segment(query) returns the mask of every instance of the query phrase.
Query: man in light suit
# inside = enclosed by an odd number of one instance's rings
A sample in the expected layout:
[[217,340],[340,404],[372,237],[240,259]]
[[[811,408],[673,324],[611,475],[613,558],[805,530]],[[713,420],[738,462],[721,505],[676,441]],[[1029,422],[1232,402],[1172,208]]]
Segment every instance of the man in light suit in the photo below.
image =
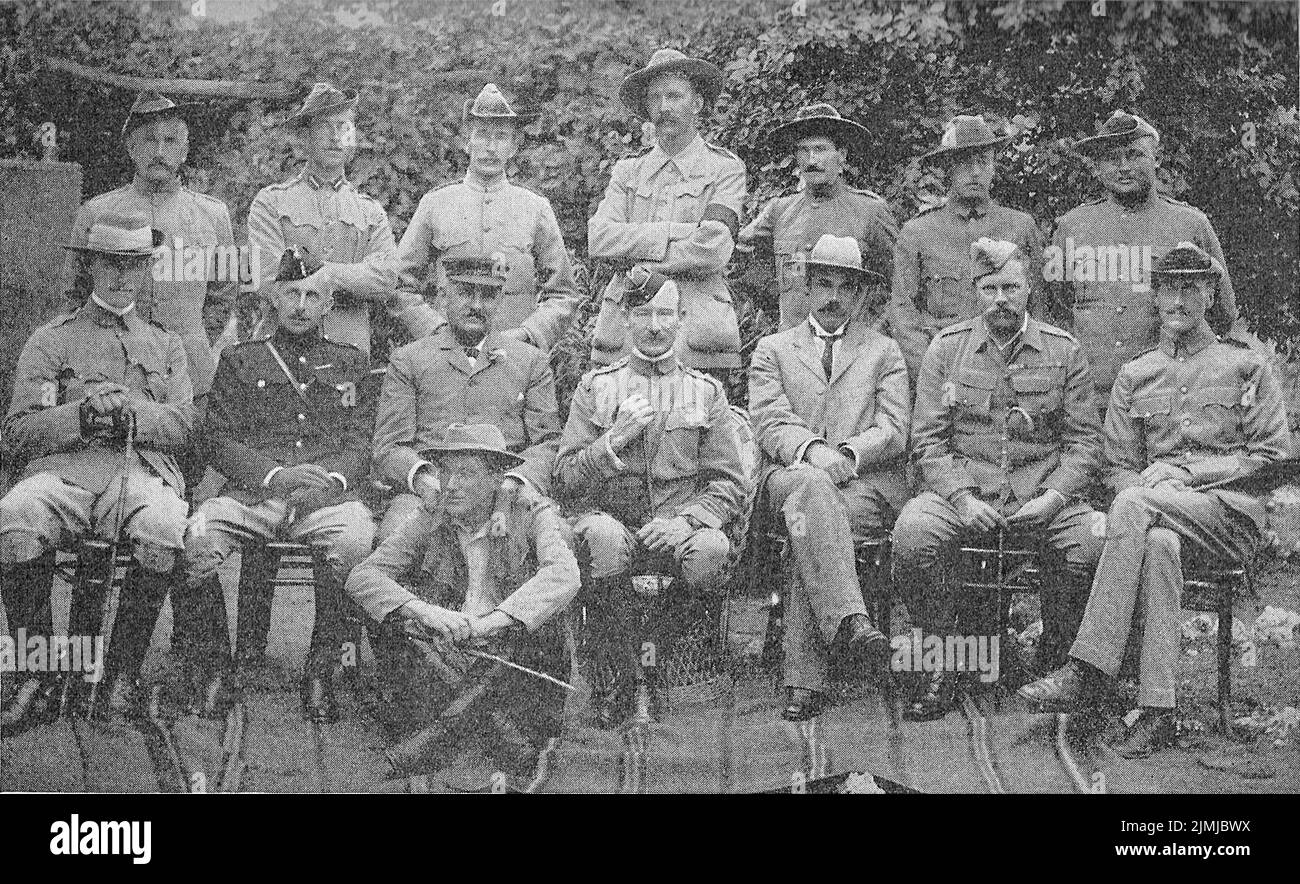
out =
[[855,318],[868,286],[885,283],[883,274],[863,268],[859,246],[852,237],[821,236],[806,262],[811,312],[807,322],[760,340],[750,368],[750,414],[759,446],[771,464],[760,476],[768,507],[784,516],[798,577],[789,593],[784,637],[786,704],[782,716],[791,721],[807,720],[822,709],[829,652],[845,652],[853,661],[868,658],[879,668],[889,658],[889,639],[868,619],[855,568],[853,535],[891,526],[907,495],[903,457],[909,428],[907,372],[897,343],[868,327],[866,318]]

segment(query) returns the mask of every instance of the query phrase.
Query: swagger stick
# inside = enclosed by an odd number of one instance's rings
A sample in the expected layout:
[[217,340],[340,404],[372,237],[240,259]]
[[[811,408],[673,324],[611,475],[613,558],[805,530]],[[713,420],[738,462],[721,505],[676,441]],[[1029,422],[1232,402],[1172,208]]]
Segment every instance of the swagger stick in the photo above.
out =
[[[108,581],[101,609],[100,627],[105,636],[104,653],[106,658],[114,629],[118,595],[121,590],[115,581],[116,563],[119,543],[126,519],[129,472],[134,453],[135,416],[133,410],[126,413],[126,436],[123,465],[119,493],[119,505],[114,529],[109,542],[108,565]],[[87,718],[94,718],[98,689],[103,679],[103,672],[92,685],[87,705]]]

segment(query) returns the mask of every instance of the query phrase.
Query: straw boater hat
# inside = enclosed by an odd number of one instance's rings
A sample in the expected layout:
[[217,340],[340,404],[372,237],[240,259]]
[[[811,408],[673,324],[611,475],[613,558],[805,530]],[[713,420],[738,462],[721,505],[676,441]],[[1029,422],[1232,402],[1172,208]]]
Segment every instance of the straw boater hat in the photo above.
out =
[[791,153],[800,139],[818,135],[827,137],[840,149],[858,148],[870,138],[870,132],[864,126],[842,117],[832,105],[825,103],[818,103],[799,109],[793,119],[774,128],[768,138],[780,153]]
[[195,102],[177,103],[160,93],[147,91],[138,94],[124,121],[121,134],[124,138],[132,129],[150,122],[167,118],[179,118],[188,123],[185,110],[196,106]]
[[460,452],[480,453],[495,456],[500,464],[506,466],[517,466],[525,463],[524,459],[508,450],[501,430],[494,424],[477,424],[473,425],[449,424],[446,430],[441,444],[427,448],[423,453],[428,457]]
[[829,234],[823,234],[818,240],[805,262],[805,267],[821,266],[851,271],[863,282],[885,281],[884,275],[874,270],[863,267],[861,252],[857,239],[850,237],[839,237]]
[[1075,151],[1085,155],[1092,155],[1097,151],[1145,137],[1151,137],[1158,145],[1160,137],[1158,131],[1141,117],[1118,109],[1101,127],[1096,135],[1082,139],[1074,145]]
[[289,128],[297,128],[307,125],[313,117],[356,108],[360,96],[355,90],[341,91],[329,83],[319,82],[314,84],[300,108],[284,122]]
[[1010,136],[998,134],[984,119],[982,115],[958,115],[951,120],[946,127],[938,148],[923,155],[922,160],[933,160],[943,156],[1000,145],[1010,140]]
[[667,74],[675,74],[688,79],[703,98],[706,107],[712,105],[722,90],[725,77],[720,69],[706,60],[689,57],[676,49],[660,49],[653,54],[647,66],[632,73],[624,81],[620,89],[620,98],[626,107],[641,116],[646,116],[644,109],[645,92],[650,82],[657,77]]
[[539,115],[537,112],[516,112],[495,84],[487,83],[474,100],[465,100],[462,113],[462,121],[467,123],[472,119],[491,121],[498,120],[512,122],[519,126],[527,125],[536,120]]
[[97,254],[127,257],[148,257],[152,255],[155,247],[163,244],[164,238],[163,232],[151,228],[149,220],[141,216],[105,215],[93,224],[88,232],[86,245],[70,243],[63,247],[84,254]]

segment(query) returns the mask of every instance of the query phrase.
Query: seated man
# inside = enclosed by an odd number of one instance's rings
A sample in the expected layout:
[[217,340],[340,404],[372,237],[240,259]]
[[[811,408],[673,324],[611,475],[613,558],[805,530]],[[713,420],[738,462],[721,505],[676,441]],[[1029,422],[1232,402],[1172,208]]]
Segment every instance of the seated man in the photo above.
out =
[[[1042,659],[1060,652],[1073,635],[1102,542],[1104,520],[1084,500],[1099,458],[1099,425],[1086,358],[1074,337],[1029,315],[1026,308],[1031,291],[1027,258],[1014,243],[981,238],[970,247],[973,283],[983,314],[938,332],[922,360],[912,426],[913,457],[925,490],[904,507],[893,532],[893,561],[896,583],[917,625],[931,636],[952,636],[958,602],[934,572],[952,556],[965,533],[1019,530],[1041,532],[1045,543]],[[928,672],[922,696],[904,713],[911,720],[933,720],[952,709],[956,672]]]
[[1266,464],[1287,458],[1290,447],[1287,419],[1280,389],[1265,358],[1237,343],[1217,340],[1204,317],[1224,279],[1221,265],[1197,246],[1183,241],[1164,256],[1153,269],[1154,294],[1161,325],[1161,344],[1123,365],[1113,388],[1105,428],[1105,451],[1110,468],[1108,483],[1118,492],[1109,513],[1107,536],[1081,626],[1066,665],[1019,691],[1039,711],[1065,710],[1089,702],[1119,672],[1137,605],[1145,612],[1139,668],[1141,714],[1115,751],[1126,757],[1143,757],[1172,740],[1174,734],[1175,672],[1180,649],[1179,629],[1183,555],[1223,564],[1247,561],[1266,522],[1263,503],[1231,486]]
[[884,275],[864,268],[856,239],[826,234],[819,239],[805,263],[811,312],[805,322],[759,341],[750,370],[751,419],[760,448],[771,464],[761,475],[768,508],[783,515],[798,576],[787,597],[784,638],[786,703],[782,715],[789,721],[814,718],[823,708],[829,652],[843,653],[850,662],[869,662],[882,670],[891,650],[886,636],[868,619],[856,569],[853,536],[889,527],[907,495],[903,456],[907,439],[909,394],[905,364],[897,343],[872,329],[860,311],[870,285],[884,283]]
[[511,451],[520,455],[524,463],[506,475],[505,485],[516,492],[526,483],[542,496],[549,493],[551,471],[560,430],[553,377],[546,352],[493,329],[509,267],[503,256],[476,255],[442,259],[436,266],[445,279],[447,323],[432,334],[394,351],[383,383],[373,443],[374,470],[398,490],[380,526],[380,537],[387,537],[424,502],[430,507],[437,506],[439,490],[437,474],[422,453],[440,443],[449,425],[487,423],[500,428]]
[[565,524],[549,502],[531,493],[511,494],[501,488],[505,473],[524,461],[507,449],[502,432],[493,425],[451,426],[430,453],[443,490],[436,500],[424,504],[351,573],[345,590],[369,615],[383,624],[376,652],[393,701],[388,718],[406,738],[387,753],[394,774],[411,774],[445,765],[463,740],[474,733],[489,738],[489,750],[513,774],[532,769],[538,747],[559,734],[565,697],[551,682],[478,655],[489,652],[518,664],[564,674],[569,667],[561,613],[579,592],[579,567],[566,541]]
[[279,325],[271,337],[253,340],[223,351],[210,400],[204,433],[211,466],[229,480],[224,495],[206,500],[191,521],[185,537],[186,591],[176,600],[177,620],[196,634],[178,634],[176,642],[191,670],[199,674],[201,712],[219,716],[225,703],[225,682],[231,666],[227,618],[218,570],[227,557],[247,542],[283,539],[308,543],[320,549],[314,567],[315,621],[302,689],[303,712],[316,721],[332,721],[338,716],[331,682],[344,637],[342,587],[349,570],[371,552],[374,532],[372,516],[356,494],[368,475],[367,447],[373,404],[365,355],[357,347],[325,338],[319,326],[333,304],[319,259],[298,245],[285,252],[269,295]]
[[605,727],[624,718],[634,681],[638,715],[650,715],[655,666],[644,679],[639,661],[660,661],[667,636],[658,636],[659,646],[647,657],[635,632],[636,609],[628,579],[634,562],[658,559],[675,564],[685,585],[695,591],[718,591],[731,546],[723,529],[743,511],[748,487],[736,426],[722,385],[710,376],[684,366],[673,351],[683,316],[678,285],[662,274],[633,272],[621,310],[622,320],[633,347],[630,356],[585,374],[574,394],[555,469],[556,492],[585,511],[573,526],[589,557],[589,590],[605,660],[613,675],[611,689],[596,698],[596,718]]
[[[186,449],[195,417],[184,346],[179,335],[143,321],[133,307],[147,282],[153,249],[162,239],[146,217],[105,214],[90,227],[84,245],[69,246],[89,256],[93,290],[85,305],[59,316],[32,334],[18,359],[13,399],[2,430],[11,455],[26,465],[21,479],[0,501],[0,588],[11,631],[48,640],[52,631],[51,592],[55,549],[66,549],[78,535],[92,534],[109,540],[120,523],[133,552],[107,652],[108,710],[122,715],[136,712],[134,688],[180,551],[187,509],[182,476],[173,455]],[[14,728],[34,724],[56,708],[56,678],[49,673],[20,688],[2,720]],[[102,629],[95,601],[76,598],[70,614],[69,634],[98,635]],[[81,563],[108,574],[110,562]],[[127,478],[125,499],[121,496],[124,468]]]

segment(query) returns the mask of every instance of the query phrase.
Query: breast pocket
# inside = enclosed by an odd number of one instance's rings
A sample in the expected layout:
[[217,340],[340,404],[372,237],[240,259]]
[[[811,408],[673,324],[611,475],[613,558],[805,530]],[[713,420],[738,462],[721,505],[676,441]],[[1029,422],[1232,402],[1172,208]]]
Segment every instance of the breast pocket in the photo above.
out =
[[921,283],[925,290],[924,295],[925,309],[938,320],[949,321],[965,318],[967,304],[970,300],[968,273],[964,263],[951,260],[932,260],[924,263]]
[[953,406],[961,412],[988,419],[990,412],[991,397],[995,384],[993,374],[971,369],[964,369],[958,372],[953,383]]
[[1172,396],[1167,395],[1151,396],[1135,399],[1130,406],[1130,416],[1152,428],[1163,428],[1168,425],[1172,408]]
[[1018,405],[1033,414],[1049,414],[1060,410],[1063,400],[1063,395],[1060,382],[1050,375],[1022,375],[1012,376],[1012,387],[1016,394]]
[[704,177],[688,179],[672,188],[674,199],[672,221],[691,223],[697,222],[702,218],[707,199],[705,193],[710,179]]
[[678,408],[671,411],[666,418],[665,427],[666,436],[665,447],[671,450],[676,470],[684,472],[695,472],[697,468],[699,441],[701,434],[708,428],[707,411],[702,408]]
[[1188,416],[1195,426],[1189,427],[1196,438],[1207,441],[1212,440],[1234,441],[1241,438],[1239,419],[1242,391],[1239,387],[1211,386],[1194,390],[1187,395],[1185,402]]

